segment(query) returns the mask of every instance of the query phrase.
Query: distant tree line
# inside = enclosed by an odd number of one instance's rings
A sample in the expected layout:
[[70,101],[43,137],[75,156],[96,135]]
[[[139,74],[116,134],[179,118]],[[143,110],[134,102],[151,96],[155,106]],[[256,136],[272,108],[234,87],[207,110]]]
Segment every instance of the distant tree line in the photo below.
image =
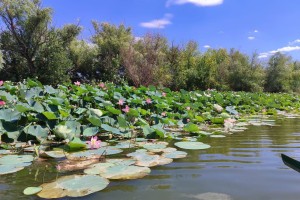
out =
[[118,26],[106,23],[92,22],[94,30],[89,42],[77,39],[82,27],[74,24],[66,25],[60,29],[51,25],[52,15],[52,9],[41,7],[41,0],[0,0],[1,29],[0,34],[0,80],[21,81],[27,77],[36,78],[45,84],[56,84],[71,81],[91,82],[102,81],[110,81],[118,84],[124,81],[134,86],[147,85],[165,86],[175,90],[184,89],[188,90],[213,88],[219,90],[247,91],[256,92],[260,91],[273,92],[300,92],[300,63],[295,61],[290,57],[280,53],[275,54],[269,58],[268,62],[262,63],[255,52],[251,57],[235,49],[227,50],[222,48],[218,49],[210,49],[200,53],[197,42],[191,41],[184,45],[171,44],[164,36],[157,34],[148,34],[138,38],[133,36],[131,28],[123,25]]

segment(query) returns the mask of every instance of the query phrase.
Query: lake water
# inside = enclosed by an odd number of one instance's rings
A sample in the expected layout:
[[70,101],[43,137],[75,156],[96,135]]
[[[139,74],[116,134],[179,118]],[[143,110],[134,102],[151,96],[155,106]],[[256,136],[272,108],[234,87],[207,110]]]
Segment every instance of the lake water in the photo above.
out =
[[[176,160],[171,164],[164,166],[151,168],[151,174],[142,179],[127,181],[111,181],[110,185],[105,189],[101,191],[79,199],[97,199],[146,200],[161,199],[166,200],[170,199],[175,200],[189,199],[214,200],[220,199],[225,200],[231,199],[234,200],[293,200],[300,199],[300,174],[284,165],[279,154],[284,153],[295,158],[300,160],[300,119],[284,119],[276,121],[277,127],[261,126],[249,126],[245,132],[236,133],[225,138],[205,138],[202,142],[212,145],[212,148],[205,150],[188,151],[188,157]],[[40,199],[36,196],[25,197],[22,192],[27,186],[38,186],[44,181],[50,181],[56,178],[57,174],[51,167],[48,167],[43,164],[35,163],[34,165],[17,173],[3,176],[0,177],[0,199],[6,200],[25,199]],[[54,165],[49,163],[48,166]]]

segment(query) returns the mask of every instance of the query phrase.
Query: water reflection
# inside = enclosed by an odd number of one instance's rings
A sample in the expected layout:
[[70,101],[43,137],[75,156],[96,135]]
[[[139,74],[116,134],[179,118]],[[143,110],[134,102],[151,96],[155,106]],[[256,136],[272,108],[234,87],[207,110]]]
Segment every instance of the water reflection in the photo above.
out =
[[[212,148],[205,150],[190,150],[186,151],[188,154],[187,158],[179,159],[169,165],[151,168],[151,174],[142,179],[126,181],[112,181],[108,188],[102,191],[79,199],[114,199],[131,200],[135,199],[139,200],[168,199],[196,199],[203,194],[226,194],[232,199],[253,200],[251,199],[262,200],[268,199],[277,200],[296,200],[300,194],[299,186],[300,184],[300,175],[287,167],[281,161],[280,154],[285,153],[295,158],[300,160],[300,119],[281,119],[274,124],[281,126],[249,126],[247,130],[222,138],[211,138],[207,137],[203,139],[204,143],[210,144]],[[58,174],[53,167],[56,163],[42,162],[36,162],[30,167],[17,173],[3,176],[1,176],[0,183],[0,199],[40,199],[36,196],[26,197],[22,194],[22,190],[28,186],[38,186],[44,182],[48,182],[54,180]],[[59,176],[67,175],[60,172]]]

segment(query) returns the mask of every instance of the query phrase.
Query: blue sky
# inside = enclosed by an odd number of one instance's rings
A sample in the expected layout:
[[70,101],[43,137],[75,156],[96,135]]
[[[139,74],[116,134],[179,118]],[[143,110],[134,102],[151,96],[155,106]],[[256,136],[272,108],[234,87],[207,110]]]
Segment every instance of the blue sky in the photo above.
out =
[[43,0],[43,6],[54,8],[54,15],[53,24],[58,27],[70,23],[78,23],[85,28],[80,38],[87,39],[93,34],[93,29],[91,25],[91,20],[96,20],[100,22],[109,22],[117,25],[122,23],[128,26],[132,27],[134,35],[140,37],[149,32],[160,33],[167,37],[170,41],[179,44],[184,44],[191,40],[197,41],[202,52],[209,48],[234,48],[250,55],[256,51],[263,60],[278,51],[291,55],[295,59],[300,60],[300,0]]

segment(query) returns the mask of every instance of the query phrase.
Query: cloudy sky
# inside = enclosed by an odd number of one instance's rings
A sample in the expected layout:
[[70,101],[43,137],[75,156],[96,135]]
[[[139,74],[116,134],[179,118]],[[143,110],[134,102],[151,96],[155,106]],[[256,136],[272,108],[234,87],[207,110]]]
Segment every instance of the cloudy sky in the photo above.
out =
[[81,37],[87,39],[94,33],[90,22],[93,20],[118,24],[122,23],[133,28],[133,32],[135,36],[139,37],[148,32],[160,33],[167,37],[169,41],[179,44],[184,44],[190,40],[198,41],[200,50],[204,51],[209,48],[235,48],[245,53],[250,54],[256,51],[262,59],[267,58],[271,55],[279,51],[292,56],[300,61],[300,1],[296,0],[43,0],[43,6],[54,8],[54,15],[53,24],[58,27],[68,23],[78,23],[85,28]]

